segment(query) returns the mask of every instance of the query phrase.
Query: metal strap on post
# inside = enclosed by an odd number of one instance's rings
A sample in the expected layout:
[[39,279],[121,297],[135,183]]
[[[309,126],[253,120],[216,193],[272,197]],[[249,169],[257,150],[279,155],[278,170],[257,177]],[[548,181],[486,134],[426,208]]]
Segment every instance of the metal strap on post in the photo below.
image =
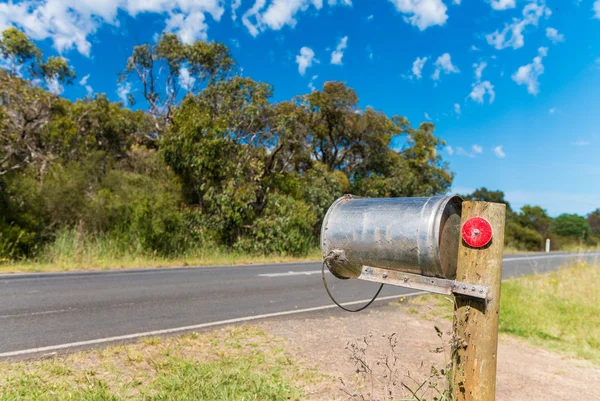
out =
[[454,280],[450,280],[407,273],[366,266],[363,269],[358,279],[385,284],[421,290],[429,292],[448,295],[457,294],[482,299],[486,299],[488,292],[488,286],[475,285]]

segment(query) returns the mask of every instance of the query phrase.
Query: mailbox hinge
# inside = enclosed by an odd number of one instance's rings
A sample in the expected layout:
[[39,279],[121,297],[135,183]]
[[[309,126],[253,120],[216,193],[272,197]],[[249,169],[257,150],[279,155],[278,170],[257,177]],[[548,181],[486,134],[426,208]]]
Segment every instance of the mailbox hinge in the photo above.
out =
[[378,268],[367,266],[363,266],[359,279],[380,283],[421,290],[433,293],[443,294],[447,295],[458,294],[475,298],[486,299],[488,292],[488,287],[479,285],[465,283],[458,281],[445,279],[434,277],[429,277],[416,274],[406,273]]

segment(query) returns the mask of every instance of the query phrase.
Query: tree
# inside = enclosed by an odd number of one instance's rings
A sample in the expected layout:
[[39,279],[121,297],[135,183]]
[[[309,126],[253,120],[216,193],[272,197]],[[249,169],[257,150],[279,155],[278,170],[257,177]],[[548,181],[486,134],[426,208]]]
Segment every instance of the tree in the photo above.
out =
[[591,232],[594,234],[600,234],[600,208],[599,208],[587,215],[587,221],[590,227]]
[[558,235],[565,237],[587,239],[590,233],[590,228],[588,223],[585,218],[576,214],[561,214],[552,221],[551,230]]
[[[142,94],[148,105],[150,114],[155,118],[156,130],[161,133],[172,123],[174,111],[178,104],[187,93],[196,94],[200,88],[223,79],[232,71],[234,64],[227,47],[221,43],[197,41],[191,44],[183,44],[176,34],[164,33],[155,45],[146,44],[135,46],[132,55],[128,58],[126,67],[120,78],[121,83],[133,77],[141,86]],[[129,103],[133,104],[136,97],[130,94]]]
[[4,70],[0,70],[0,109],[2,116],[2,128],[0,132],[0,177],[12,171],[22,170],[32,164],[36,164],[39,170],[43,171],[48,163],[52,161],[55,157],[48,148],[48,144],[45,140],[46,124],[50,120],[55,99],[51,94],[41,88],[33,87],[26,81],[18,77],[13,77]]
[[363,110],[358,107],[358,98],[355,91],[341,82],[326,82],[321,91],[315,91],[300,98],[301,106],[306,110],[305,114],[308,138],[308,145],[313,158],[328,167],[329,170],[341,170],[351,177],[364,175],[378,164],[383,164],[390,151],[389,146],[393,137],[405,133],[407,121],[399,116],[389,118],[383,113],[377,112],[370,108]]
[[[300,98],[299,105],[303,111],[298,114],[300,123],[305,128],[300,130],[308,148],[308,160],[314,160],[324,165],[331,171],[341,171],[347,176],[354,194],[369,196],[401,196],[432,195],[446,192],[452,182],[453,176],[437,151],[444,145],[443,141],[433,135],[434,129],[433,124],[423,124],[417,129],[413,129],[407,119],[396,115],[390,117],[369,107],[364,109],[359,107],[356,92],[341,82],[326,82],[322,90],[313,92]],[[403,149],[395,150],[391,148],[394,138],[405,135],[408,139],[407,144]]]
[[543,237],[547,237],[550,226],[552,220],[550,216],[548,216],[546,210],[545,210],[539,206],[524,205],[521,209],[521,211],[516,217],[517,222],[522,226],[532,228]]
[[509,202],[505,200],[505,196],[504,192],[499,190],[493,191],[488,190],[485,186],[475,190],[473,193],[465,195],[461,195],[465,200],[480,201],[502,203],[506,205],[507,212],[512,211]]
[[50,57],[43,62],[42,53],[24,33],[14,27],[3,30],[0,42],[0,51],[4,59],[8,60],[9,70],[0,70],[0,177],[12,171],[21,170],[34,163],[40,171],[44,171],[47,166],[56,156],[47,140],[47,125],[60,102],[56,96],[35,85],[36,82],[45,82],[47,87],[56,84],[71,84],[76,74],[63,57]]
[[187,202],[200,208],[220,241],[231,246],[251,228],[254,221],[262,212],[267,203],[269,188],[265,175],[265,165],[269,156],[265,146],[274,141],[267,124],[272,109],[268,99],[271,95],[271,86],[246,78],[236,77],[230,80],[213,83],[196,96],[188,96],[174,114],[172,127],[160,142],[161,151],[166,162],[182,180]]
[[74,69],[68,64],[67,60],[61,57],[52,56],[43,62],[43,55],[41,51],[33,42],[30,38],[17,28],[12,27],[2,31],[2,38],[0,41],[0,52],[3,58],[7,61],[9,74],[14,77],[18,76],[27,78],[32,81],[35,80],[43,80],[48,85],[52,82],[57,82],[63,84],[71,84],[76,75]]

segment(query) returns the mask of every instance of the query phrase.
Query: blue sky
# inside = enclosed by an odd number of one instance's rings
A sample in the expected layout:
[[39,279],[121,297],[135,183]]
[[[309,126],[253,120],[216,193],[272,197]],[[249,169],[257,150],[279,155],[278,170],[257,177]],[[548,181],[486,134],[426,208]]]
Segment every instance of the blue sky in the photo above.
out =
[[600,0],[231,0],[29,0],[21,1],[0,1],[0,30],[15,24],[31,36],[47,55],[59,54],[69,59],[78,72],[78,84],[64,88],[63,96],[73,99],[85,96],[88,90],[105,93],[115,101],[136,87],[117,86],[117,77],[134,45],[153,41],[164,30],[177,33],[184,41],[215,40],[228,44],[243,74],[275,85],[275,101],[290,99],[330,80],[343,80],[356,89],[362,105],[405,116],[416,126],[427,119],[436,123],[436,134],[448,142],[442,154],[456,174],[453,191],[463,193],[481,186],[505,191],[510,202],[517,208],[525,204],[540,204],[553,216],[564,212],[586,214],[600,205]]

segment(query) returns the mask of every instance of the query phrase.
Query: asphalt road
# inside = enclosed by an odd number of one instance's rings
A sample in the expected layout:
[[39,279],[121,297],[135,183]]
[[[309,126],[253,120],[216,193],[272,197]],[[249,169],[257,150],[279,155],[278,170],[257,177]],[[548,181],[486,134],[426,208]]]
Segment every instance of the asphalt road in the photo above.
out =
[[[216,267],[121,270],[117,271],[0,275],[0,358],[24,358],[114,342],[128,341],[147,335],[161,335],[196,330],[219,325],[294,314],[339,313],[326,294],[321,281],[320,263],[295,263],[289,264]],[[592,263],[600,263],[600,253],[570,254],[509,255],[504,258],[503,277],[553,270],[579,259]],[[342,303],[369,299],[377,288],[377,284],[353,280],[340,281],[328,274],[328,279],[335,295]],[[414,293],[414,290],[386,286],[380,295],[380,305],[399,295]]]

